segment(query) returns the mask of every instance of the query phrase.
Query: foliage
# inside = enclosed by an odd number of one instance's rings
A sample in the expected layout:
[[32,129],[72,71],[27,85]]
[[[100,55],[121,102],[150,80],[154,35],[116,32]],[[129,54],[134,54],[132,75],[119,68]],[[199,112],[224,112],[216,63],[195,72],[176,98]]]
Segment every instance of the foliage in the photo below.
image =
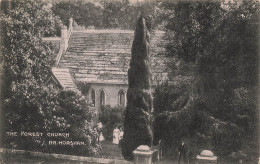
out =
[[[48,44],[41,40],[41,34],[47,33],[51,35],[55,33],[56,18],[51,14],[51,11],[46,4],[40,1],[10,1],[12,2],[2,1],[3,11],[1,15],[1,47],[3,67],[3,84],[1,89],[3,101],[4,127],[4,131],[29,132],[41,132],[45,134],[48,132],[67,132],[71,134],[72,140],[82,140],[86,143],[87,147],[82,148],[84,155],[91,155],[97,152],[95,141],[95,132],[90,125],[94,112],[89,108],[84,98],[71,91],[64,91],[60,89],[53,84],[46,83],[51,75],[50,65],[52,64],[49,58],[53,52]],[[64,152],[64,149],[58,148],[55,150],[48,146],[48,138],[45,136],[41,138],[33,137],[5,137],[5,147],[23,149],[45,151]],[[69,153],[80,154],[82,150],[71,147],[64,153]]]
[[125,108],[120,106],[114,107],[109,106],[105,106],[103,110],[102,111],[99,116],[99,120],[101,121],[103,125],[102,132],[106,140],[112,140],[113,138],[113,131],[116,127],[121,128],[119,127],[123,128],[123,124]]
[[90,84],[83,82],[78,82],[76,83],[77,87],[78,89],[79,87],[79,89],[84,96],[86,96],[89,91],[90,87]]
[[59,1],[55,2],[51,9],[55,15],[59,16],[62,21],[65,25],[69,26],[69,19],[72,18],[77,22],[77,24],[87,27],[92,26],[99,28],[102,26],[102,10],[100,6],[97,6],[92,3],[84,3],[81,1]]
[[97,154],[98,150],[98,146],[96,140],[98,135],[96,131],[91,124],[92,122],[92,118],[94,117],[95,113],[94,109],[90,108],[89,107],[85,98],[77,95],[74,91],[61,91],[57,96],[57,98],[59,105],[57,109],[53,110],[53,119],[52,119],[54,123],[51,127],[50,131],[64,132],[69,133],[71,137],[67,140],[83,141],[86,145],[79,147],[81,148],[76,149],[72,145],[72,147],[68,146],[65,150],[63,147],[60,151],[62,150],[66,153],[73,153],[77,155],[93,155]]
[[[68,25],[70,17],[74,19],[77,23],[79,25],[83,26],[87,28],[94,27],[97,29],[109,29],[113,28],[120,29],[127,29],[134,30],[136,22],[137,17],[142,13],[147,17],[147,21],[152,22],[148,24],[148,29],[152,28],[149,26],[157,26],[160,22],[156,18],[157,13],[156,10],[157,2],[149,3],[144,3],[137,5],[130,4],[128,0],[124,1],[98,1],[94,3],[78,1],[75,1],[57,1],[52,8],[52,10],[55,14],[55,15],[59,16],[64,24]],[[155,18],[155,23],[152,23]]]
[[[257,55],[259,2],[255,1],[237,1],[225,4],[224,2],[208,1],[206,2],[178,2],[174,3],[164,2],[161,7],[165,10],[166,28],[168,32],[166,36],[167,40],[167,51],[170,57],[174,58],[175,62],[168,66],[172,68],[170,78],[176,81],[174,85],[169,87],[158,89],[157,92],[167,97],[165,101],[158,96],[155,99],[155,105],[161,103],[167,103],[165,107],[158,107],[158,116],[157,121],[165,119],[169,119],[169,123],[163,124],[168,131],[174,131],[179,128],[178,134],[169,132],[171,137],[186,138],[189,143],[190,149],[194,155],[202,149],[212,149],[219,156],[225,158],[252,160],[256,159],[257,155],[257,141],[256,137],[257,121],[256,113],[257,109]],[[184,126],[187,124],[196,126],[186,133],[181,133],[190,128]],[[178,118],[183,113],[189,120]],[[172,126],[171,121],[177,121],[176,127]],[[189,84],[183,86],[183,81]],[[184,104],[176,106],[175,103]],[[161,111],[170,111],[165,112],[160,115]],[[185,109],[190,110],[185,114]]]

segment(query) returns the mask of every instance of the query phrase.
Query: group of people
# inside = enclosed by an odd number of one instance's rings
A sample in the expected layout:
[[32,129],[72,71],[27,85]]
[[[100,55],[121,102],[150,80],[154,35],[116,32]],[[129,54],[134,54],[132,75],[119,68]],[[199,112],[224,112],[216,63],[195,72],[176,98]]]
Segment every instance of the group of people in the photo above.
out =
[[120,141],[123,137],[124,132],[123,131],[121,127],[120,128],[119,130],[117,126],[113,131],[113,142],[111,143],[118,144],[119,144]]
[[[119,144],[120,141],[123,137],[124,133],[121,127],[120,126],[119,130],[117,126],[113,131],[113,139],[112,143],[117,144]],[[97,137],[98,143],[99,143],[105,139],[102,133],[102,130],[103,126],[101,122],[100,122],[98,123],[97,124],[98,138]]]

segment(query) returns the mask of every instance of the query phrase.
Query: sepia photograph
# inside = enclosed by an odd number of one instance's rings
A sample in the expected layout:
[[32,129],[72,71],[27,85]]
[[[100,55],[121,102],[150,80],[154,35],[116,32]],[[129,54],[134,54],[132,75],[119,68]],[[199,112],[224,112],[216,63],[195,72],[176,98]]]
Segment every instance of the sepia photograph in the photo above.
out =
[[260,0],[56,0],[0,0],[0,155],[0,163],[7,164],[177,164],[260,164],[260,87],[259,29]]

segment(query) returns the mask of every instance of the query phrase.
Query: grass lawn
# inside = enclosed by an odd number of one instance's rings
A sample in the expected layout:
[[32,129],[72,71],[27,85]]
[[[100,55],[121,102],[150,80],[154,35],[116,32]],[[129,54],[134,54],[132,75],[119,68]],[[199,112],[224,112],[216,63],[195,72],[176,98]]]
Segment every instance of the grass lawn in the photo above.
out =
[[102,158],[114,159],[118,159],[122,160],[124,159],[122,155],[122,149],[118,147],[118,145],[117,144],[113,144],[112,141],[109,141],[105,140],[100,142],[102,148],[100,152],[101,159]]

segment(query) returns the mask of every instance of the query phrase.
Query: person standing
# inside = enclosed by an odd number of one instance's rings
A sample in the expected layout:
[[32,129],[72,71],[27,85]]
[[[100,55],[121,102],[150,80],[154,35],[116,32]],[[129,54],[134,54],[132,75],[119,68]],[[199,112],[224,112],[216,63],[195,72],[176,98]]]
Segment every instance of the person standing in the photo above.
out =
[[122,127],[120,127],[119,138],[119,143],[118,147],[121,147],[122,145],[122,141],[124,133]]
[[182,164],[180,163],[186,164],[186,152],[187,150],[186,145],[182,139],[181,142],[181,143],[178,147],[178,164]]
[[103,127],[102,122],[98,122],[100,123],[97,123],[98,137],[98,143],[99,145],[101,140],[102,142],[104,139],[103,135],[102,134],[102,129]]
[[123,137],[124,133],[122,127],[120,127],[119,138],[120,141]]
[[102,131],[100,131],[99,137],[99,141],[104,141],[105,139],[102,133]]
[[119,142],[119,136],[120,130],[116,127],[113,132],[113,142],[114,144],[118,144]]

